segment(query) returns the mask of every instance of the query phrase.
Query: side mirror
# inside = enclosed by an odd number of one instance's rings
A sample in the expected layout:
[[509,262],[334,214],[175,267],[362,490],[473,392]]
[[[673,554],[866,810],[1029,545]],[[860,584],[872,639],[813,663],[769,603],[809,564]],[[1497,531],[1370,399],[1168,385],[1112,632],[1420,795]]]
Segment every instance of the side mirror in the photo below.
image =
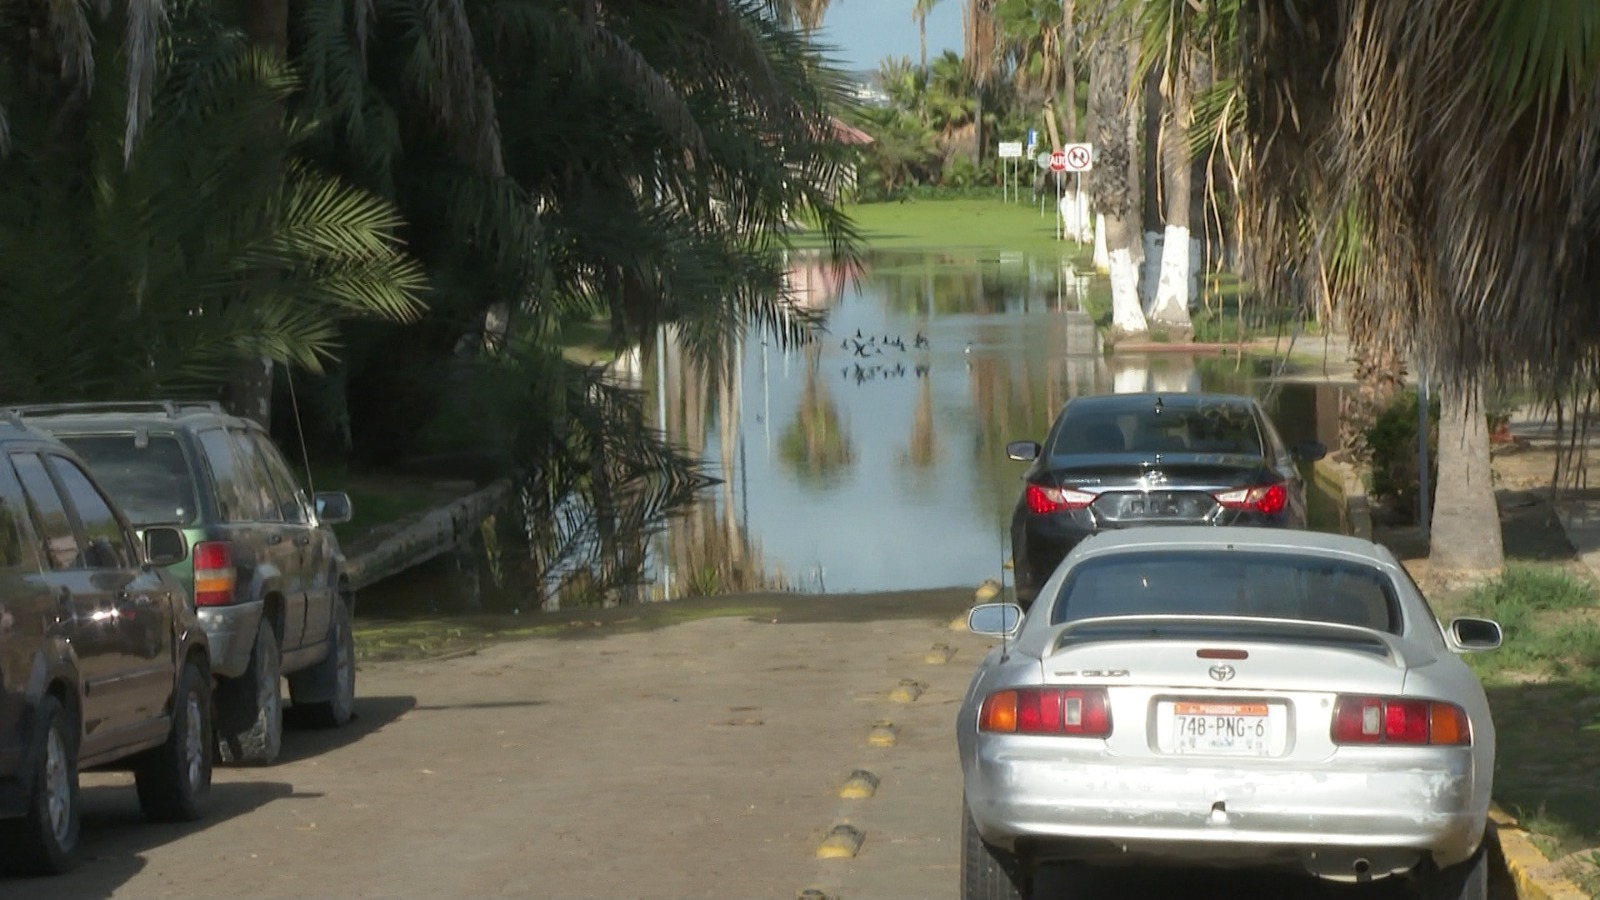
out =
[[1461,617],[1451,621],[1448,632],[1451,641],[1459,651],[1470,652],[1490,651],[1499,648],[1503,642],[1503,630],[1497,622],[1481,618]]
[[144,529],[143,538],[146,560],[152,565],[162,567],[169,566],[182,561],[188,557],[188,545],[182,531],[174,527],[166,526],[151,526]]
[[351,520],[353,513],[351,501],[348,495],[343,492],[318,492],[314,498],[315,507],[318,519],[321,524],[331,525],[345,523]]
[[1326,456],[1327,448],[1325,444],[1315,440],[1306,440],[1295,443],[1291,449],[1293,456],[1298,460],[1308,462],[1314,462]]
[[989,603],[975,606],[968,613],[967,621],[969,630],[975,634],[996,637],[1014,634],[1018,628],[1023,616],[1023,611],[1019,605],[1012,603]]
[[1012,460],[1027,462],[1037,459],[1042,449],[1039,443],[1032,441],[1014,441],[1007,444],[1006,451],[1008,458]]

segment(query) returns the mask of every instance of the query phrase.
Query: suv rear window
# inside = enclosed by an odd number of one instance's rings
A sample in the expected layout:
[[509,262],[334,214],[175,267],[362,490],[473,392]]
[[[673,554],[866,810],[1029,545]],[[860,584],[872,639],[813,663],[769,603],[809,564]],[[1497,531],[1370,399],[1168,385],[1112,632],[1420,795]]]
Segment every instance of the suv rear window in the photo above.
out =
[[1263,452],[1263,441],[1252,409],[1237,403],[1187,407],[1171,405],[1161,408],[1068,410],[1049,455],[1149,453],[1244,455],[1259,458]]
[[1162,554],[1126,552],[1083,562],[1066,581],[1051,611],[1051,623],[1120,615],[1207,615],[1280,618],[1353,625],[1399,634],[1403,623],[1389,576],[1372,566],[1310,554],[1221,551],[1169,551]]
[[149,435],[143,447],[133,434],[113,435],[60,435],[61,439],[83,459],[97,479],[135,525],[158,524],[193,525],[199,513],[193,476],[181,443],[172,435]]

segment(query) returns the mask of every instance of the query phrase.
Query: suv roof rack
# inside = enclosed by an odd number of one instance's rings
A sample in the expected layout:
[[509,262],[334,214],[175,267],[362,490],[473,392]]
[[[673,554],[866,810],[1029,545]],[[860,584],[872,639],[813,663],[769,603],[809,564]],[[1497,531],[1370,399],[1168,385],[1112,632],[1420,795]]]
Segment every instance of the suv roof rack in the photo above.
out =
[[213,400],[168,400],[124,401],[33,404],[9,407],[5,412],[8,418],[15,417],[19,421],[25,415],[40,415],[117,412],[139,413],[164,412],[168,418],[177,418],[188,412],[206,412],[227,414],[221,404]]

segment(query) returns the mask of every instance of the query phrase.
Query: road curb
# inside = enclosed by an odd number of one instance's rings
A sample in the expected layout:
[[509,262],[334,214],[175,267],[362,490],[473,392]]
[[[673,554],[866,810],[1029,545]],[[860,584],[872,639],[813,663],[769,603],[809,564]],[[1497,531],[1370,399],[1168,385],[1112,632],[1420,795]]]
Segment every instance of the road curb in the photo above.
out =
[[1591,900],[1586,893],[1564,877],[1557,866],[1543,854],[1513,817],[1495,804],[1490,809],[1489,837],[1497,844],[1507,869],[1515,884],[1518,900]]

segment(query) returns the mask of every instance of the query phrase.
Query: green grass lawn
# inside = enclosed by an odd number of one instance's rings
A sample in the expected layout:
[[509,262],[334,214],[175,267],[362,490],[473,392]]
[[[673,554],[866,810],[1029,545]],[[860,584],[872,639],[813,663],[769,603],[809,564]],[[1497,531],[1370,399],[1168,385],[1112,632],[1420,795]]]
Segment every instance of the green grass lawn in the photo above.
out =
[[1462,598],[1453,598],[1439,603],[1441,615],[1474,614],[1497,619],[1505,631],[1505,642],[1500,650],[1467,656],[1482,680],[1490,699],[1498,738],[1495,795],[1552,858],[1600,846],[1600,693],[1600,598],[1593,583],[1563,565],[1513,565],[1501,579]]
[[[851,205],[846,210],[858,226],[867,247],[874,250],[920,250],[946,252],[965,250],[987,250],[1021,252],[1031,255],[1057,255],[1083,259],[1086,266],[1093,247],[1055,239],[1055,215],[1048,205],[1042,217],[1037,204],[1028,202],[1026,193],[1019,203],[1001,202],[998,195],[993,199],[915,200]],[[821,247],[821,239],[814,231],[797,234],[797,245],[804,247]]]

